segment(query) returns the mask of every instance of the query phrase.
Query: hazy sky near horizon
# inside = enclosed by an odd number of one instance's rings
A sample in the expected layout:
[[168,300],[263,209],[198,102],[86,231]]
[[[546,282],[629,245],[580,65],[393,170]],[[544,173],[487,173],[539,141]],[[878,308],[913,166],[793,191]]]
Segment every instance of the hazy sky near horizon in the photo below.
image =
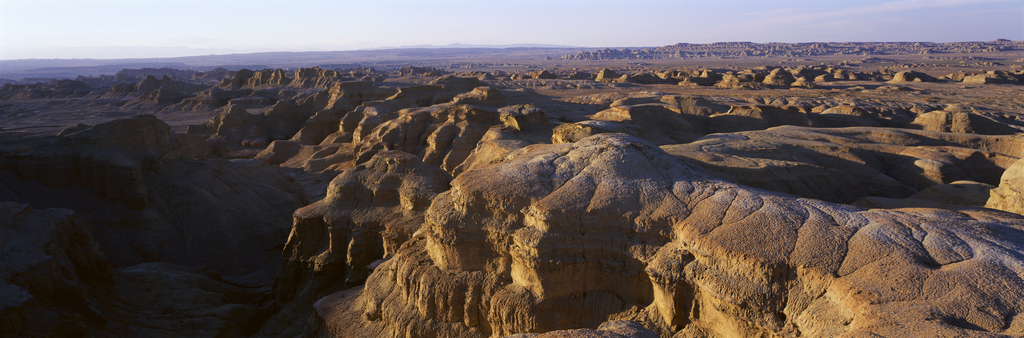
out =
[[242,0],[0,0],[0,60],[35,58],[138,58],[276,51],[332,51],[415,45],[480,44],[498,45],[526,43],[568,45],[586,47],[633,47],[670,45],[679,42],[702,43],[726,41],[781,42],[864,41],[988,41],[1000,38],[1024,41],[1024,0],[878,0],[850,1],[800,0],[763,1],[575,0],[508,0],[504,1],[452,0],[425,1],[405,0],[347,1],[311,0],[274,1]]

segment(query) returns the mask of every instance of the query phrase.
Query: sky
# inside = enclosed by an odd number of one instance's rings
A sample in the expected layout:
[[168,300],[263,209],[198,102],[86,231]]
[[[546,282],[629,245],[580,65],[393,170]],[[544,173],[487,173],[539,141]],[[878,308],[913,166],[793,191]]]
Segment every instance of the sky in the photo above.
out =
[[641,47],[669,45],[681,42],[698,43],[733,41],[769,42],[910,41],[947,42],[961,41],[1024,40],[1024,0],[888,0],[842,1],[823,0],[739,1],[641,0],[619,1],[591,0],[417,0],[292,0],[288,1],[234,0],[0,0],[0,59],[141,58],[279,51],[335,51],[418,45],[471,44],[475,45],[548,44],[588,47]]

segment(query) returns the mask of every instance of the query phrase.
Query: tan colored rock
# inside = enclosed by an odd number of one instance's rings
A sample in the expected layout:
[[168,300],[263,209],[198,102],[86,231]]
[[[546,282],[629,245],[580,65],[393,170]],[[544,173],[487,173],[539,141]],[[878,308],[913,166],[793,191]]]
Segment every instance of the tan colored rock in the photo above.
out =
[[624,75],[615,72],[607,68],[605,68],[598,72],[596,76],[595,81],[608,82],[614,82],[621,81]]
[[304,321],[312,312],[311,303],[324,296],[354,286],[360,285],[381,260],[394,255],[402,244],[421,227],[424,214],[432,199],[439,193],[448,189],[451,176],[434,166],[427,165],[413,155],[399,151],[385,151],[377,154],[367,162],[345,171],[331,181],[325,198],[295,211],[293,227],[284,250],[284,263],[274,286],[275,298],[286,309],[274,317],[262,330],[263,335],[275,335],[302,327],[293,323],[286,323],[288,317]]
[[250,88],[281,87],[289,85],[292,81],[287,76],[283,70],[279,68],[277,69],[267,69],[258,71],[254,71],[246,69],[238,70],[232,78],[225,78],[217,87],[230,90],[245,88]]
[[883,119],[877,114],[870,112],[863,108],[857,106],[847,105],[842,105],[826,109],[818,114],[809,116],[811,120],[811,125],[815,127],[831,127],[835,128],[856,127],[881,126],[880,121]]
[[614,122],[606,121],[588,120],[574,123],[567,123],[559,125],[553,129],[552,134],[551,142],[555,144],[566,143],[573,143],[597,134],[608,133],[624,133],[634,135],[639,134],[639,131],[634,127]]
[[658,145],[688,143],[704,135],[701,130],[694,127],[681,115],[663,103],[639,104],[633,105],[617,104],[613,103],[611,107],[591,116],[592,120],[615,122],[637,130],[639,136]]
[[500,113],[479,106],[461,105],[439,105],[431,107],[415,109],[406,109],[399,112],[397,117],[387,121],[374,128],[373,131],[358,140],[355,147],[356,163],[363,163],[379,151],[390,150],[399,150],[414,154],[428,164],[438,166],[451,173],[467,158],[490,127],[501,123]]
[[502,162],[515,152],[534,144],[550,143],[551,138],[554,133],[544,111],[531,104],[509,106],[500,109],[503,125],[492,126],[478,142],[476,147],[471,153],[453,172],[453,176],[457,176],[463,172],[476,168]]
[[734,105],[726,112],[713,114],[706,119],[706,131],[710,133],[731,132],[750,130],[763,130],[771,127],[787,125],[796,126],[809,126],[808,116],[794,107],[778,107],[762,105]]
[[991,135],[1012,134],[1022,132],[1019,130],[1005,125],[985,116],[971,112],[959,111],[943,111],[932,111],[918,115],[910,125],[924,130],[941,132],[964,133],[974,133]]
[[542,71],[528,73],[529,76],[535,79],[557,79],[558,77],[547,70],[540,70]]
[[990,190],[990,196],[986,203],[986,207],[1020,214],[1024,214],[1024,199],[1022,193],[1024,190],[1024,160],[1016,160],[1002,175],[997,188]]
[[776,86],[782,86],[787,87],[791,85],[795,80],[792,74],[784,69],[780,68],[776,68],[769,73],[762,82],[767,85]]
[[870,210],[772,194],[713,179],[701,171],[677,161],[642,139],[620,134],[602,134],[575,143],[536,147],[502,164],[465,172],[452,182],[452,189],[436,197],[426,215],[426,227],[370,275],[365,288],[326,296],[315,305],[323,331],[368,337],[396,331],[411,336],[480,337],[598,326],[608,318],[636,321],[664,336],[714,336],[967,335],[981,333],[1020,335],[1024,328],[1016,323],[1024,309],[1024,284],[1014,268],[1022,263],[1023,246],[1004,240],[1024,235],[1024,218],[982,210],[953,211],[936,209]]
[[726,180],[768,190],[839,203],[851,203],[864,196],[872,196],[903,199],[935,185],[967,180],[995,184],[994,178],[1015,161],[1013,154],[1024,145],[1014,137],[940,133],[883,128],[847,128],[841,129],[778,127],[767,130],[711,135],[689,144],[662,146],[665,151],[706,169]]
[[892,79],[886,82],[892,83],[913,82],[931,82],[936,81],[936,79],[926,74],[914,71],[901,71],[894,74]]
[[452,104],[469,104],[491,106],[498,106],[498,107],[506,105],[507,101],[506,97],[498,90],[490,87],[478,87],[469,92],[458,95],[453,99]]

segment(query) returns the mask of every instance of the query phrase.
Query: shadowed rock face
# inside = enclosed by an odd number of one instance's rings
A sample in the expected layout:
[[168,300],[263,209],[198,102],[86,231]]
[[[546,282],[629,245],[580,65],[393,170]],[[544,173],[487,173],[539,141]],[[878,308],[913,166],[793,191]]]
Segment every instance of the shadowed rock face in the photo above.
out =
[[67,209],[35,209],[23,204],[1,202],[0,210],[0,300],[0,331],[6,336],[22,337],[103,336],[238,336],[254,333],[261,320],[267,316],[267,310],[257,305],[260,292],[219,281],[196,270],[165,263],[145,263],[113,271],[82,218]]
[[0,176],[4,183],[0,198],[36,205],[72,209],[91,221],[91,230],[116,268],[147,262],[166,262],[195,267],[205,267],[233,282],[248,285],[268,285],[277,273],[280,249],[287,235],[291,212],[306,203],[303,190],[294,180],[258,160],[229,160],[217,158],[220,151],[195,135],[173,135],[168,125],[152,116],[138,116],[91,126],[78,125],[67,129],[60,136],[10,148],[2,148],[0,155]]
[[570,144],[532,147],[504,163],[467,171],[452,182],[452,189],[437,196],[427,212],[424,229],[370,275],[364,289],[325,297],[315,306],[327,332],[370,337],[387,332],[403,332],[410,336],[486,336],[595,326],[609,318],[635,320],[666,335],[754,336],[769,335],[837,336],[842,334],[917,335],[961,335],[979,331],[1010,334],[1024,333],[1019,321],[1024,310],[1024,281],[1018,273],[1024,220],[1016,215],[974,209],[952,210],[930,209],[871,210],[773,194],[721,181],[668,155],[645,140],[621,134],[601,134]]

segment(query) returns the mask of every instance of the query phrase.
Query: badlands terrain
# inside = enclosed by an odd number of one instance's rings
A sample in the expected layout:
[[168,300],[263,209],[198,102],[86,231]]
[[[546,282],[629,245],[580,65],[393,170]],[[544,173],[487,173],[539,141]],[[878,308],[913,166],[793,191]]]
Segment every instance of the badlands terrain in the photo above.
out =
[[21,62],[27,68],[5,72],[34,78],[4,79],[0,94],[0,335],[8,337],[791,337],[1024,336],[1024,41],[956,43],[681,44],[641,49],[514,48],[508,49],[417,49],[351,53],[260,54],[171,60],[181,67],[146,67],[94,73],[120,63],[41,66],[42,61]]

